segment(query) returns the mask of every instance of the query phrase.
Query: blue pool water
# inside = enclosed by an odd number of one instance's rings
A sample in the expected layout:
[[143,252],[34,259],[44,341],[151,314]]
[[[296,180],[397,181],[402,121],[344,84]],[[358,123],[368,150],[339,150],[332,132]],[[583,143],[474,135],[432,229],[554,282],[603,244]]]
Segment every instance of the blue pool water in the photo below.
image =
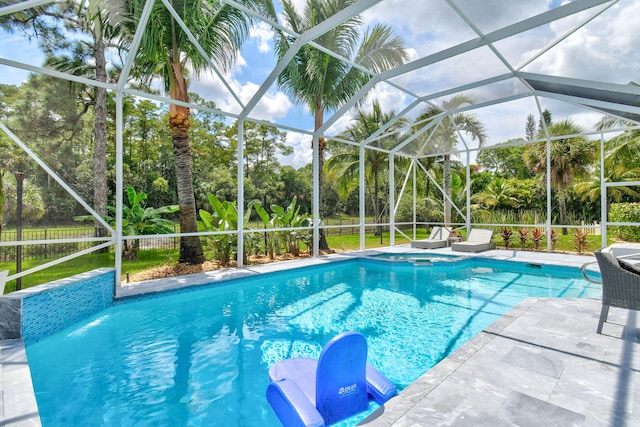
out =
[[368,338],[369,361],[402,389],[526,297],[600,297],[600,286],[581,279],[578,269],[535,266],[491,260],[467,259],[425,266],[370,260],[355,260],[273,274],[199,289],[125,301],[26,348],[43,426],[279,426],[265,398],[268,367],[276,361],[295,356],[317,357],[324,343],[341,331],[358,330]]
[[373,255],[372,254],[371,258],[376,259],[380,259],[392,261],[406,261],[411,262],[434,261],[432,262],[441,261],[454,260],[460,258],[460,256],[447,254],[433,253],[415,252],[417,253],[384,253]]

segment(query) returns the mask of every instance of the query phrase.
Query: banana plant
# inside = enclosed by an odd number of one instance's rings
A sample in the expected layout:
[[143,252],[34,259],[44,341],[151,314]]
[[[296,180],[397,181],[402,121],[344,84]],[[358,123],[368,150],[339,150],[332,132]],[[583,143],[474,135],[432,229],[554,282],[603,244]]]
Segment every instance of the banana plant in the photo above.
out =
[[[274,233],[265,231],[264,234],[264,246],[266,255],[268,255],[270,260],[274,260],[277,243],[277,237]],[[269,228],[272,225],[270,216],[258,200],[249,205],[254,208],[256,212],[262,221],[265,230]]]
[[[174,213],[179,210],[179,206],[175,205],[171,205],[158,208],[148,207],[146,205],[147,194],[144,192],[136,192],[134,188],[130,186],[126,188],[127,204],[123,204],[122,218],[123,236],[147,235],[156,234],[168,234],[174,232],[174,223],[170,220],[161,217],[161,215]],[[123,240],[123,260],[137,260],[139,249],[139,239]],[[107,210],[112,214],[104,217],[105,221],[115,228],[115,220],[116,208],[108,205]],[[94,221],[94,217],[90,215],[85,216],[77,216],[73,219],[80,221]]]
[[[285,209],[277,205],[271,205],[272,215],[272,224],[277,228],[297,228],[306,226],[311,224],[311,218],[307,216],[299,214],[300,208],[297,204],[297,200],[295,196],[289,206]],[[280,234],[284,243],[285,243],[286,251],[298,257],[300,253],[300,241],[307,241],[307,236],[309,233],[301,232],[298,230],[281,231]]]
[[[212,213],[202,209],[199,212],[201,223],[206,230],[211,231],[229,231],[238,230],[238,214],[235,202],[226,201],[222,202],[213,194],[209,194],[208,199],[210,204],[213,209]],[[212,236],[209,240],[213,242],[214,251],[217,258],[223,266],[228,266],[230,261],[237,253],[237,233],[232,233],[228,234],[220,234]],[[251,214],[250,206],[245,213],[242,226],[244,227],[248,221]],[[246,263],[246,250],[242,257]]]

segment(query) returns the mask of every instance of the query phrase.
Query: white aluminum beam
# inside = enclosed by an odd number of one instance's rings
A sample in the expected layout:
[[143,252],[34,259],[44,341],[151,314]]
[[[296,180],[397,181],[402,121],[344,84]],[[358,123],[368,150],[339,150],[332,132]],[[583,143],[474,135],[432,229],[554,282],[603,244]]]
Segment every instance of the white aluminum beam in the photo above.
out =
[[502,40],[514,35],[527,31],[554,21],[611,1],[612,0],[583,0],[570,3],[564,5],[489,33],[482,38],[479,37],[427,56],[391,70],[381,73],[370,80],[342,107],[318,130],[323,134],[337,119],[343,115],[361,99],[374,86],[381,81],[388,80],[398,76],[456,56],[470,51],[482,46]]

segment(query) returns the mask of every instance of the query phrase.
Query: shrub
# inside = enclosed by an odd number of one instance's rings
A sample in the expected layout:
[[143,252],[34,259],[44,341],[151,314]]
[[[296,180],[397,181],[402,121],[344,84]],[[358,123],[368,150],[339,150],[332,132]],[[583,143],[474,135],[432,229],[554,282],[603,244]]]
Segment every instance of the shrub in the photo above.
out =
[[527,241],[529,237],[530,230],[527,228],[518,228],[519,238],[521,244],[521,248],[525,248],[526,246]]
[[580,253],[584,253],[587,247],[588,241],[587,242],[588,233],[587,231],[583,229],[578,229],[580,230],[575,230],[574,235],[574,241],[576,250]]
[[[609,221],[614,222],[640,222],[640,203],[612,203],[609,213]],[[631,242],[640,242],[640,227],[628,226],[612,226],[611,229],[612,234],[618,239]]]
[[545,234],[541,229],[537,228],[532,232],[532,239],[534,243],[534,248],[539,251],[541,242],[544,237]]
[[510,245],[511,238],[513,234],[513,231],[506,227],[503,227],[501,235],[504,243],[505,248],[508,249]]

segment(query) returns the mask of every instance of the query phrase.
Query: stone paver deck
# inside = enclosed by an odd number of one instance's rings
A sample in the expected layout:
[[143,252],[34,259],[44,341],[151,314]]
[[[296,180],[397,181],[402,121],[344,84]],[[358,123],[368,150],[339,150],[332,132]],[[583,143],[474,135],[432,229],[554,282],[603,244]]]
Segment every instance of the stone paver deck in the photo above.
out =
[[491,426],[640,426],[640,335],[636,312],[612,308],[602,336],[595,333],[601,301],[586,299],[531,299],[526,300],[409,386],[363,423],[366,427],[381,426]]

